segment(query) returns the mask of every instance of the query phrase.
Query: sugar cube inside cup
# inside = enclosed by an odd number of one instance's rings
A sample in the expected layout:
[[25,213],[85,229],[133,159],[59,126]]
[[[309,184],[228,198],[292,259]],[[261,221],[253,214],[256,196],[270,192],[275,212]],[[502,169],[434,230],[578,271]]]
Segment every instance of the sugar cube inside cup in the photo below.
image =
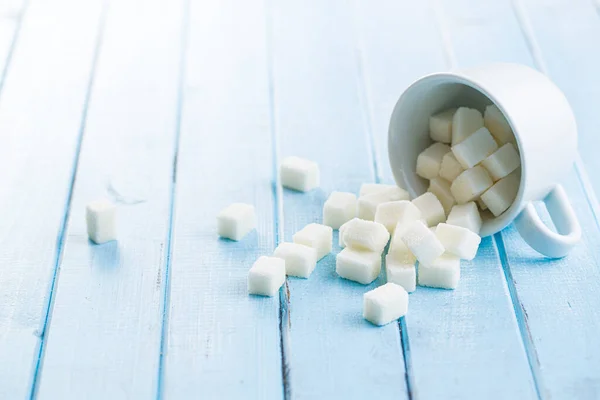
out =
[[499,144],[503,145],[510,142],[515,142],[515,138],[509,123],[496,105],[490,105],[486,107],[484,114],[484,125],[491,133]]
[[436,177],[439,173],[444,155],[450,152],[450,147],[442,143],[434,143],[417,156],[416,174],[426,179],[431,179]]
[[482,219],[476,203],[472,201],[464,204],[453,206],[449,214],[446,222],[449,224],[463,227],[468,229],[477,234],[479,234],[482,223]]
[[495,183],[491,188],[481,195],[481,199],[487,206],[494,216],[498,216],[508,209],[513,202],[517,194],[520,184],[520,172],[517,170]]
[[481,166],[479,165],[466,170],[457,177],[451,185],[451,192],[458,204],[463,204],[474,200],[492,186],[493,182],[487,171]]
[[504,145],[482,161],[482,165],[488,172],[494,181],[498,181],[517,169],[520,165],[520,156],[513,144],[509,142]]
[[448,214],[452,208],[456,203],[451,191],[451,183],[445,179],[440,177],[437,177],[430,180],[429,186],[427,190],[435,195],[438,200],[442,204],[445,214]]
[[478,110],[466,107],[459,107],[454,114],[452,124],[452,146],[456,145],[464,140],[476,131],[484,126],[484,120],[480,111]]
[[408,309],[409,296],[405,289],[401,286],[394,283],[387,283],[364,294],[363,299],[363,317],[368,321],[379,326],[385,325],[403,316],[407,313]]
[[452,151],[456,158],[465,170],[466,169],[471,168],[478,164],[498,149],[498,145],[487,128],[482,127],[459,143],[452,146]]
[[452,122],[454,114],[456,111],[456,109],[449,109],[431,116],[429,122],[430,136],[433,141],[438,142],[450,144],[452,140]]
[[449,152],[442,157],[442,162],[440,167],[439,176],[445,179],[450,182],[454,181],[464,170],[462,166],[458,161],[453,153]]

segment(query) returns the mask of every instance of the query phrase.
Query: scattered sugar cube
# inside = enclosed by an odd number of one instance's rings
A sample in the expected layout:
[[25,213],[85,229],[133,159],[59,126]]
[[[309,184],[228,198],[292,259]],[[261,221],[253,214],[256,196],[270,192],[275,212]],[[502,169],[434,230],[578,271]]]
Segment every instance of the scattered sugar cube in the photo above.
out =
[[455,180],[464,170],[462,166],[458,161],[453,153],[449,152],[442,158],[442,162],[440,167],[439,176],[451,182]]
[[328,226],[316,223],[312,223],[307,225],[302,229],[293,235],[292,238],[293,242],[314,248],[317,252],[317,260],[321,259],[331,252],[332,248],[332,234],[333,236],[332,228]]
[[394,283],[388,283],[364,294],[363,299],[363,317],[368,321],[376,325],[381,326],[396,320],[405,315],[408,310],[408,294],[404,288]]
[[352,193],[334,191],[330,195],[326,202],[324,203],[323,212],[323,223],[328,226],[334,229],[339,229],[342,225],[356,216],[357,212],[357,197]]
[[286,274],[290,276],[294,276],[304,278],[308,278],[315,268],[317,260],[317,250],[311,247],[302,244],[285,242],[278,245],[272,256],[285,260]]
[[282,162],[280,168],[280,176],[282,185],[287,188],[303,192],[309,191],[319,186],[320,182],[320,175],[319,168],[317,163],[309,160],[294,156],[290,156],[285,158]]
[[410,263],[414,264],[416,261],[416,257],[412,253],[408,247],[401,238],[404,229],[411,225],[409,224],[401,228],[397,228],[391,240],[390,245],[388,252],[388,255],[397,260],[400,260],[405,263]]
[[490,105],[486,107],[484,114],[484,125],[489,130],[496,140],[501,146],[509,142],[515,142],[515,138],[511,128],[508,122],[502,113],[496,105]]
[[484,121],[480,111],[471,108],[463,107],[458,108],[453,117],[452,126],[452,145],[456,145],[464,140],[480,128],[484,126]]
[[450,147],[442,143],[434,143],[417,156],[416,174],[426,179],[431,179],[438,176],[443,156],[450,151]]
[[377,252],[345,248],[336,256],[336,273],[343,278],[363,284],[369,284],[377,278],[381,270],[381,254]]
[[345,245],[354,249],[364,250],[381,253],[389,241],[390,235],[386,228],[382,224],[375,222],[358,219],[356,219],[344,229],[343,240]]
[[478,208],[475,202],[470,202],[460,205],[455,205],[449,213],[446,223],[449,224],[466,228],[477,234],[480,232],[482,221]]
[[444,210],[445,214],[448,214],[456,202],[452,194],[450,189],[451,183],[443,178],[437,177],[430,180],[430,184],[427,191],[434,194],[442,205]]
[[359,197],[358,202],[358,217],[364,220],[374,221],[374,219],[377,206],[383,203],[402,200],[408,200],[409,196],[408,192],[398,187],[393,187],[378,192]]
[[401,239],[419,261],[421,263],[430,263],[444,253],[444,247],[434,233],[420,220],[418,220],[410,224],[408,228],[404,231],[400,237]]
[[408,292],[413,292],[416,288],[416,273],[415,262],[406,262],[407,260],[398,259],[389,253],[386,257],[386,272],[387,282],[391,282],[400,285]]
[[454,255],[444,254],[431,262],[419,264],[418,275],[418,282],[419,286],[423,286],[447,289],[455,289],[458,285],[460,278],[460,259]]
[[412,203],[421,211],[422,219],[426,221],[427,225],[430,226],[436,225],[441,222],[445,221],[446,218],[443,206],[439,200],[432,192],[427,192],[412,200]]
[[249,294],[268,296],[274,296],[285,281],[286,271],[285,262],[282,258],[261,256],[253,265],[248,274],[248,290]]
[[437,226],[435,234],[444,247],[447,253],[454,255],[462,259],[471,260],[475,257],[481,241],[481,237],[469,229],[462,227],[445,223],[441,223]]
[[452,139],[452,122],[454,114],[456,111],[456,107],[431,116],[429,122],[430,136],[433,141],[438,142],[447,143],[451,143]]
[[481,162],[490,155],[495,152],[498,148],[497,144],[489,131],[484,127],[482,127],[467,138],[452,147],[452,151],[458,161],[465,169],[473,167]]
[[241,240],[248,232],[255,228],[256,222],[254,207],[251,205],[243,203],[233,203],[218,214],[217,219],[217,228],[219,236],[237,241]]
[[475,200],[479,208],[483,211],[487,210],[488,208],[486,204],[480,199],[482,198],[479,198]]
[[520,171],[517,170],[495,183],[491,188],[481,195],[481,199],[487,206],[494,216],[498,216],[508,209],[513,202],[517,194],[520,184]]
[[365,196],[371,194],[377,193],[388,190],[389,189],[394,189],[398,186],[396,185],[385,184],[369,183],[364,183],[363,185],[362,183],[359,193],[359,197]]
[[388,202],[380,204],[377,208],[374,221],[383,224],[392,235],[398,223],[407,224],[413,221],[421,218],[421,212],[414,204],[407,200],[399,200],[401,201]]
[[88,203],[86,209],[86,220],[88,236],[91,240],[97,244],[100,244],[117,239],[116,226],[116,206],[110,201],[104,199],[100,199]]
[[451,191],[455,199],[458,204],[463,204],[474,200],[489,188],[492,186],[493,182],[486,170],[481,166],[476,166],[466,170],[457,177],[451,185]]
[[339,245],[342,249],[346,246],[343,239],[344,233],[348,226],[349,226],[359,220],[359,218],[353,218],[353,219],[343,224],[339,229],[338,237]]
[[488,172],[494,181],[497,181],[506,176],[515,170],[520,166],[520,158],[519,154],[512,143],[506,143],[499,149],[482,161],[482,165]]

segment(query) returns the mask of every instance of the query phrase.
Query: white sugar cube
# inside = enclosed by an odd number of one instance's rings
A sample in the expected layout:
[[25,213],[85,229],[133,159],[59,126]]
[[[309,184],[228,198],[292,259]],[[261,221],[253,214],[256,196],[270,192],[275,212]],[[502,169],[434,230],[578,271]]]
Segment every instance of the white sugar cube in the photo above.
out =
[[344,229],[343,240],[345,245],[354,249],[360,250],[364,250],[381,253],[389,241],[390,235],[387,229],[381,224],[376,222],[356,219]]
[[357,197],[352,193],[333,191],[323,206],[323,223],[334,229],[339,229],[342,225],[356,216],[357,212]]
[[317,251],[313,248],[302,244],[285,242],[280,244],[274,251],[273,256],[285,260],[286,274],[290,276],[294,276],[304,278],[308,278],[314,270],[317,260]]
[[233,203],[218,214],[217,219],[217,228],[219,236],[237,241],[241,240],[248,232],[255,228],[256,224],[256,220],[254,208],[252,205],[241,203]]
[[475,202],[470,202],[460,205],[455,205],[449,213],[446,223],[449,224],[463,227],[468,229],[477,234],[480,232],[482,221],[478,208]]
[[451,191],[455,199],[458,204],[463,204],[474,200],[489,188],[492,186],[493,182],[487,171],[481,166],[476,166],[466,170],[455,179],[451,185]]
[[425,220],[428,226],[432,226],[436,225],[441,222],[445,221],[446,218],[444,208],[442,204],[439,200],[432,192],[427,192],[412,200],[412,203],[421,211],[422,219]]
[[401,228],[397,228],[391,240],[390,245],[388,252],[388,255],[397,260],[399,260],[405,263],[410,263],[414,264],[416,261],[416,257],[412,253],[408,247],[401,238],[403,231],[411,225],[408,224]]
[[390,189],[394,189],[398,187],[397,185],[384,184],[370,183],[364,183],[363,185],[362,183],[359,193],[359,197],[381,192]]
[[496,182],[491,188],[481,195],[481,199],[487,206],[494,216],[498,216],[508,209],[513,202],[517,194],[520,184],[520,171],[517,170]]
[[484,114],[484,124],[494,137],[499,144],[503,145],[509,142],[515,142],[514,134],[507,120],[497,106],[493,105],[490,105],[486,107]]
[[431,139],[436,142],[451,143],[452,139],[452,122],[454,114],[456,111],[456,107],[439,113],[430,117],[429,123],[430,135]]
[[402,200],[400,201],[388,202],[378,205],[375,215],[374,221],[383,224],[392,235],[398,223],[407,224],[413,221],[421,218],[421,212],[414,204],[407,200]]
[[408,294],[404,288],[394,283],[388,283],[368,292],[363,295],[363,317],[368,321],[376,325],[381,326],[396,320],[405,315],[408,310]]
[[444,155],[450,152],[450,147],[442,143],[434,143],[417,156],[416,174],[426,179],[431,179],[438,176],[442,161]]
[[332,228],[328,226],[315,223],[312,223],[307,225],[292,236],[293,242],[314,248],[317,252],[317,260],[321,259],[331,252],[332,248],[332,234],[333,236]]
[[373,221],[377,207],[380,204],[393,201],[408,200],[409,196],[408,192],[398,187],[392,187],[385,190],[359,197],[358,202],[358,217],[364,220],[368,220]]
[[381,254],[378,252],[345,248],[336,256],[336,273],[343,278],[363,284],[369,284],[377,278],[381,270]]
[[455,180],[464,170],[462,166],[458,161],[452,152],[450,152],[443,156],[439,174],[439,176],[451,182]]
[[458,285],[460,278],[460,259],[454,255],[444,254],[431,262],[419,264],[418,273],[418,282],[419,286],[424,286],[447,289],[455,289]]
[[353,218],[353,219],[343,224],[339,229],[338,238],[339,245],[342,249],[346,246],[343,239],[344,233],[347,228],[354,223],[360,219],[358,218]]
[[473,167],[481,162],[490,155],[495,152],[498,148],[497,144],[489,131],[484,126],[459,143],[452,146],[452,151],[458,161],[465,169]]
[[445,249],[434,233],[421,221],[419,220],[410,224],[408,228],[404,231],[400,237],[401,239],[419,261],[421,263],[431,263],[435,259],[443,254]]
[[484,121],[480,111],[471,108],[463,107],[458,108],[453,117],[452,128],[452,145],[456,145],[464,140],[480,128],[484,126]]
[[480,199],[482,198],[479,198],[474,201],[478,204],[479,209],[483,211],[488,209],[487,205]]
[[249,294],[268,296],[274,296],[285,281],[286,271],[285,264],[285,260],[275,257],[271,257],[261,256],[253,265],[248,274],[248,290]]
[[520,158],[519,154],[512,143],[507,143],[482,161],[482,165],[488,172],[493,180],[496,181],[506,176],[515,170],[520,166]]
[[454,255],[462,259],[471,260],[475,257],[481,241],[481,237],[469,229],[462,227],[445,223],[441,223],[437,226],[435,234],[444,247],[447,253]]
[[444,210],[445,214],[448,214],[456,202],[452,194],[450,189],[451,183],[443,178],[439,177],[431,179],[428,191],[434,194],[442,205]]
[[398,259],[389,253],[386,257],[386,272],[387,282],[391,282],[400,285],[408,292],[413,292],[416,288],[416,273],[415,262],[406,262],[409,260],[403,259]]
[[117,239],[116,226],[116,206],[111,202],[104,199],[100,199],[88,203],[86,209],[86,218],[87,230],[90,240],[98,244],[100,244]]
[[287,188],[303,192],[309,191],[319,186],[320,180],[320,175],[319,168],[317,163],[309,160],[294,156],[290,156],[283,160],[280,167],[280,176],[282,185]]

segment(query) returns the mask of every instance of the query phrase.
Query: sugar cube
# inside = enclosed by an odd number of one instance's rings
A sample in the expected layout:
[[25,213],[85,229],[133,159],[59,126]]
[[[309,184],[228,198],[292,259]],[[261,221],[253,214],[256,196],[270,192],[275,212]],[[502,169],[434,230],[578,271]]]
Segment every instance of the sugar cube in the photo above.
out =
[[345,245],[355,249],[365,250],[374,252],[381,253],[389,241],[390,235],[386,228],[382,224],[375,222],[358,219],[356,219],[344,229],[343,240]]
[[405,315],[408,310],[408,292],[401,286],[390,282],[368,292],[363,295],[363,317],[368,321],[376,325],[381,326],[396,320]]
[[478,198],[475,200],[479,208],[483,211],[487,210],[488,208],[486,204],[480,199],[482,198]]
[[496,105],[490,105],[486,107],[484,114],[484,125],[489,130],[496,140],[501,146],[509,142],[515,142],[514,135],[510,126],[503,114]]
[[405,224],[421,218],[421,212],[414,204],[407,200],[396,201],[383,203],[377,206],[374,221],[383,224],[391,235],[393,234],[397,224],[400,223]]
[[416,166],[416,174],[426,179],[431,179],[438,176],[443,156],[450,151],[450,147],[442,143],[434,143],[418,155]]
[[294,243],[302,244],[314,248],[317,252],[317,260],[319,260],[331,252],[332,248],[332,228],[328,226],[316,223],[312,223],[307,225],[291,237]]
[[430,184],[427,191],[434,194],[442,205],[444,210],[445,214],[448,214],[453,206],[456,202],[452,194],[450,189],[451,183],[443,178],[437,177],[430,180]]
[[481,241],[481,237],[469,229],[462,227],[445,223],[441,223],[437,226],[435,234],[444,247],[447,253],[454,255],[462,259],[471,260],[475,257]]
[[458,144],[452,146],[452,151],[458,161],[465,169],[474,167],[498,149],[498,147],[490,132],[484,126]]
[[387,282],[392,282],[401,286],[408,292],[413,292],[416,288],[416,273],[415,262],[407,262],[407,260],[398,259],[389,253],[386,257],[386,272]]
[[317,163],[309,160],[294,156],[290,156],[285,158],[282,162],[280,168],[280,176],[282,185],[287,188],[303,192],[309,191],[319,186],[320,180],[320,175],[319,168]]
[[408,200],[409,196],[408,192],[398,187],[394,187],[374,193],[368,194],[358,198],[358,217],[364,220],[368,220],[373,221],[375,214],[378,205],[387,202],[403,200]]
[[90,240],[98,244],[100,244],[117,239],[116,226],[116,206],[110,201],[104,199],[100,199],[88,203],[86,209],[86,218],[87,230]]
[[397,185],[386,184],[368,183],[364,183],[363,185],[362,183],[359,193],[359,197],[365,196],[371,194],[377,193],[398,187]]
[[285,242],[278,245],[273,254],[273,256],[285,260],[286,274],[290,276],[294,276],[304,278],[308,278],[315,268],[317,260],[317,250],[311,247],[302,244]]
[[333,191],[323,206],[323,223],[328,226],[334,229],[339,229],[342,225],[356,216],[357,212],[357,197],[352,193]]
[[493,180],[496,181],[506,176],[515,170],[520,166],[520,158],[519,154],[512,143],[508,142],[492,154],[482,161],[482,166],[486,169]]
[[460,259],[454,255],[444,254],[431,262],[419,264],[418,273],[418,283],[420,286],[424,286],[447,289],[455,289],[458,285],[460,278]]
[[339,229],[338,237],[339,245],[342,249],[346,246],[343,239],[344,233],[347,228],[348,227],[353,224],[360,219],[358,218],[353,218],[353,219],[343,224]]
[[[402,241],[401,236],[403,232],[399,227],[395,232],[391,239],[390,246],[388,251],[388,255],[397,260],[399,260],[405,263],[410,263],[414,264],[416,261],[416,257],[412,253],[406,244]],[[404,226],[402,229],[406,229],[410,224]]]
[[433,141],[438,142],[447,143],[451,143],[452,139],[452,122],[454,114],[456,111],[456,107],[439,113],[431,116],[429,122],[430,136]]
[[449,224],[463,227],[468,229],[477,234],[479,234],[482,224],[482,220],[476,203],[471,201],[467,203],[453,206],[453,207],[448,216],[446,223]]
[[409,227],[404,231],[400,237],[401,239],[419,261],[421,263],[431,263],[435,259],[443,254],[445,249],[434,233],[421,221],[417,220],[409,225]]
[[497,182],[489,189],[481,195],[481,199],[487,206],[494,216],[498,216],[508,209],[513,202],[517,194],[520,184],[520,171],[516,170],[507,176],[501,179]]
[[252,205],[241,203],[233,203],[220,212],[217,217],[217,228],[219,236],[237,241],[241,240],[248,232],[255,228],[256,220],[254,208]]
[[458,108],[453,117],[452,126],[452,145],[455,145],[461,142],[479,129],[484,126],[484,121],[480,111],[475,109],[464,107]]
[[455,156],[453,152],[449,152],[442,158],[442,162],[440,167],[439,176],[451,182],[455,180],[464,170],[462,166],[458,161]]
[[436,196],[436,195],[430,192],[427,192],[412,200],[412,203],[421,211],[422,219],[430,226],[436,225],[441,222],[445,221],[446,218],[443,205]]
[[343,278],[363,284],[369,284],[377,278],[381,270],[381,254],[377,252],[349,248],[345,248],[336,256],[336,273]]
[[285,260],[275,257],[271,257],[261,256],[253,265],[249,271],[248,276],[248,290],[249,294],[268,296],[274,296],[285,281],[286,271],[285,264]]
[[458,204],[463,204],[474,200],[489,188],[492,186],[493,182],[486,170],[481,166],[476,166],[466,170],[455,179],[451,185],[451,192]]

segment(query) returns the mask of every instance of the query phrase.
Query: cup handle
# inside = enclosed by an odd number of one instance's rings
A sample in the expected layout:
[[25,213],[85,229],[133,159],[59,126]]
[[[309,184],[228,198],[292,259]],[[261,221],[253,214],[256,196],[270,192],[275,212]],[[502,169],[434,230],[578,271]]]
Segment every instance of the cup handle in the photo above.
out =
[[523,238],[533,249],[546,256],[553,258],[558,258],[566,256],[569,251],[581,239],[581,228],[571,204],[562,185],[557,184],[543,200],[556,227],[557,232],[550,230],[542,221],[533,204],[529,202],[517,217],[514,222],[517,230]]

